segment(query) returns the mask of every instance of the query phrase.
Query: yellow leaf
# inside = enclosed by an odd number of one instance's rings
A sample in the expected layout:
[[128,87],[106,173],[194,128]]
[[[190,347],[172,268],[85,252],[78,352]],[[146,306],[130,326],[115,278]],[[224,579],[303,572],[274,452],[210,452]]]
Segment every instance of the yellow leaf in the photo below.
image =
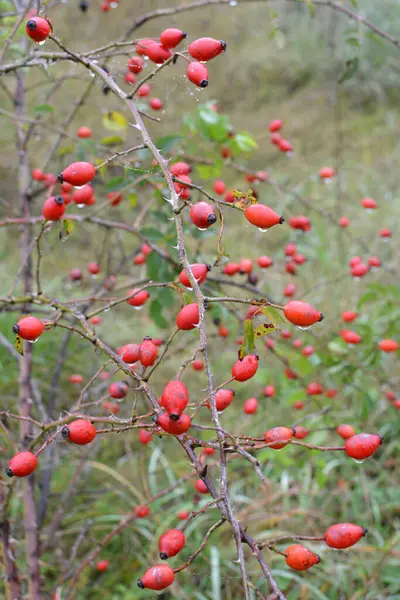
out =
[[275,317],[272,313],[267,307],[262,307],[254,316],[256,319],[258,315],[262,315],[267,318],[262,318],[262,323],[258,326],[254,328],[254,334],[255,338],[261,337],[273,332],[273,331],[277,330],[277,326],[276,322]]
[[128,125],[128,122],[125,116],[121,113],[117,111],[110,111],[103,116],[102,123],[105,128],[111,131],[119,131],[127,129]]
[[14,345],[18,353],[22,356],[24,355],[23,348],[23,341],[21,337],[17,335],[15,338]]

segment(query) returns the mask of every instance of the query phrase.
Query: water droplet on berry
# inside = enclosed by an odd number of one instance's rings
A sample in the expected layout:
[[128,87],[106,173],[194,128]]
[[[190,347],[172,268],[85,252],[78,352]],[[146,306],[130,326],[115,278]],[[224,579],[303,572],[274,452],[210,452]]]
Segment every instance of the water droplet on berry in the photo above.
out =
[[204,231],[208,228],[202,228],[198,227],[199,231]]
[[140,309],[141,311],[143,307],[141,306],[133,306],[133,309],[139,311]]
[[354,461],[355,462],[359,464],[363,463],[365,459],[360,459],[362,460],[358,459],[353,459]]
[[310,329],[311,326],[298,326],[298,329],[305,331],[309,329]]
[[229,2],[229,6],[234,7],[238,5],[236,4],[238,4],[236,0],[232,0]]
[[82,204],[77,204],[77,208],[81,208],[80,209],[86,206],[85,205],[83,202],[83,204],[81,203]]
[[42,46],[45,44],[46,40],[42,40],[44,41],[37,42],[37,45]]
[[73,186],[74,188],[78,190],[83,188],[85,186],[83,185],[79,186]]
[[25,340],[29,343],[32,343],[33,344],[37,342],[39,338],[37,338],[33,340]]
[[257,229],[261,232],[266,232],[269,230],[267,229],[259,228]]

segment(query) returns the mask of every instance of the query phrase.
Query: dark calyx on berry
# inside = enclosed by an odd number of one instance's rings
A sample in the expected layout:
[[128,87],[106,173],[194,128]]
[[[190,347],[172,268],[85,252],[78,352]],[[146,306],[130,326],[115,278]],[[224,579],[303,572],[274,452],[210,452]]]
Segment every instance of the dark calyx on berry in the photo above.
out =
[[13,477],[14,475],[13,471],[9,468],[7,468],[6,471],[7,476],[9,477]]
[[207,81],[209,80],[203,79],[200,83],[200,87],[203,88],[207,87],[209,82]]
[[64,204],[64,200],[62,196],[55,196],[54,200],[56,203],[56,204],[60,205]]
[[19,333],[20,329],[20,326],[19,328],[18,324],[14,324],[12,327],[12,332],[17,335]]
[[220,39],[220,43],[223,50],[224,51],[226,50],[227,44],[225,41],[221,40]]
[[62,429],[61,433],[64,438],[68,438],[70,434],[70,431],[68,427],[66,426],[65,425]]
[[212,224],[216,222],[217,218],[215,214],[212,213],[207,216],[207,222]]
[[59,182],[60,183],[62,184],[64,180],[63,181],[63,177],[62,173],[59,173],[57,178]]
[[142,589],[144,589],[145,586],[144,585],[142,580],[140,578],[137,582],[137,586]]
[[160,554],[160,558],[163,560],[167,560],[168,559],[168,555],[164,552],[161,552]]
[[79,5],[79,9],[80,8],[82,12],[86,12],[88,9],[89,5],[87,1],[86,0],[82,0]]
[[320,322],[324,319],[324,315],[321,313],[320,312],[319,322]]
[[37,28],[37,24],[35,20],[32,19],[28,21],[26,27],[31,31],[35,30]]
[[178,421],[180,419],[180,415],[176,413],[173,413],[169,414],[169,416],[170,420],[174,421]]
[[279,224],[283,224],[285,220],[283,216],[281,216],[279,222]]

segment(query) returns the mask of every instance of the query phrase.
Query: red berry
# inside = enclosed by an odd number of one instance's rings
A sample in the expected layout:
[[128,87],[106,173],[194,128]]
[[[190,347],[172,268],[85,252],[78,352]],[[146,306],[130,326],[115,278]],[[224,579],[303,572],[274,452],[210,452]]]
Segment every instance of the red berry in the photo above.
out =
[[194,204],[190,209],[190,217],[193,224],[197,226],[200,230],[204,230],[208,228],[215,223],[217,219],[213,206],[206,202],[202,201]]
[[307,259],[306,258],[303,254],[299,253],[298,253],[293,256],[293,260],[297,265],[301,265],[305,263]]
[[357,264],[351,268],[351,276],[359,278],[365,276],[369,271],[369,266],[362,263]]
[[149,38],[145,38],[138,41],[139,42],[135,45],[135,49],[138,55],[146,55],[148,47],[153,44],[156,43],[155,40]]
[[170,415],[166,413],[164,413],[158,416],[157,423],[163,430],[170,434],[175,435],[180,435],[186,432],[190,428],[191,424],[191,419],[189,415],[184,413],[180,415],[179,420],[171,420]]
[[215,449],[210,447],[204,447],[202,450],[202,455],[205,456],[211,455],[215,454]]
[[91,323],[93,325],[100,325],[102,321],[101,317],[97,316],[94,316],[89,319],[89,323]]
[[226,190],[226,186],[223,180],[219,179],[217,179],[214,183],[213,188],[216,194],[221,195],[223,195],[224,194]]
[[78,189],[73,192],[72,197],[73,202],[79,206],[85,205],[89,204],[93,196],[93,187],[90,185],[85,185],[80,189]]
[[136,78],[134,74],[131,72],[129,71],[124,74],[124,80],[127,84],[132,85],[136,83]]
[[133,264],[138,265],[144,264],[146,261],[146,257],[141,253],[140,253],[136,255],[133,260]]
[[174,579],[174,571],[169,565],[165,564],[158,564],[148,569],[143,576],[137,583],[138,587],[143,589],[146,588],[158,591],[164,589],[168,587],[173,583]]
[[163,63],[172,56],[171,52],[161,43],[157,42],[153,42],[152,44],[147,47],[145,53],[149,59],[153,62],[157,64],[161,64]]
[[341,317],[343,321],[347,322],[351,322],[357,318],[359,313],[352,311],[344,311],[346,312],[342,312]]
[[109,560],[101,560],[96,563],[96,570],[99,572],[104,572],[108,570],[109,564]]
[[181,161],[173,164],[170,169],[171,174],[179,178],[180,178],[181,175],[187,175],[191,172],[191,168],[190,165],[185,162]]
[[59,196],[51,196],[45,200],[42,209],[42,214],[45,219],[49,221],[56,221],[60,219],[64,215],[66,207],[62,196],[58,195]]
[[285,248],[285,255],[288,256],[292,256],[296,254],[297,250],[296,244],[292,242],[291,242],[287,244]]
[[160,558],[163,560],[167,560],[167,559],[176,555],[180,552],[186,543],[186,539],[184,534],[181,530],[177,529],[171,529],[167,531],[160,537],[159,542]]
[[164,105],[161,99],[157,98],[153,98],[149,101],[149,105],[152,109],[157,111],[162,109]]
[[378,343],[380,349],[385,352],[388,353],[393,352],[399,349],[399,345],[395,340],[389,339],[385,339]]
[[287,565],[293,569],[301,571],[306,570],[320,562],[320,558],[319,556],[303,546],[299,544],[295,544],[290,546],[285,550],[286,556],[286,561]]
[[358,525],[347,523],[341,523],[330,526],[325,532],[324,539],[328,546],[337,549],[342,549],[350,547],[357,543],[362,537],[366,535],[367,530]]
[[339,219],[339,226],[342,228],[347,228],[350,222],[348,218],[344,216]]
[[152,341],[150,337],[145,337],[142,342],[140,346],[139,353],[139,359],[141,363],[144,367],[148,367],[154,365],[158,355],[158,350],[156,345]]
[[290,153],[293,151],[293,147],[291,143],[287,140],[282,138],[282,139],[279,140],[278,146],[281,151],[286,153]]
[[275,442],[268,447],[278,450],[286,446],[290,441],[295,434],[295,429],[284,427],[275,427],[264,433],[264,439],[267,444]]
[[366,209],[370,210],[375,209],[378,207],[377,203],[374,199],[367,197],[366,197],[361,200],[361,205]]
[[376,268],[381,266],[381,261],[378,257],[374,256],[371,256],[368,260],[368,265]]
[[111,9],[110,3],[106,0],[101,3],[101,8],[103,12],[109,12]]
[[88,272],[92,275],[96,275],[100,273],[101,269],[101,268],[98,264],[94,262],[90,262],[89,264],[88,262],[87,268]]
[[296,265],[292,262],[288,262],[285,266],[285,271],[290,274],[295,275],[296,273]]
[[347,455],[355,459],[362,460],[372,455],[383,442],[383,438],[376,434],[361,433],[353,436],[347,439],[345,445],[345,451]]
[[392,231],[390,229],[386,228],[382,228],[379,233],[382,238],[388,238],[392,236]]
[[274,120],[269,123],[269,130],[271,133],[275,132],[280,131],[283,126],[283,121],[281,120]]
[[42,171],[39,169],[33,169],[31,174],[33,179],[36,181],[44,181],[46,177],[46,174]]
[[120,408],[119,404],[110,402],[104,402],[102,405],[103,409],[113,414],[118,414],[120,410]]
[[299,339],[297,339],[292,342],[292,346],[296,348],[300,348],[303,344],[303,341]]
[[63,437],[67,439],[72,443],[79,445],[85,445],[91,442],[96,436],[96,430],[93,424],[87,420],[81,419],[77,419],[68,425],[63,427],[62,432]]
[[172,380],[166,384],[163,390],[160,403],[162,406],[166,408],[168,414],[172,420],[178,420],[188,404],[189,396],[186,386],[180,380]]
[[203,64],[199,62],[191,62],[187,68],[186,74],[189,80],[197,86],[201,88],[204,88],[208,86],[208,72],[207,67]]
[[179,312],[176,318],[176,324],[179,329],[184,330],[190,330],[195,328],[199,323],[199,309],[197,303],[190,303],[192,304],[185,305]]
[[204,366],[204,364],[202,360],[198,359],[192,363],[192,368],[197,371],[199,371],[203,370]]
[[241,259],[239,263],[239,272],[243,274],[252,272],[253,267],[253,263],[251,260],[247,259]]
[[190,514],[189,511],[179,511],[177,515],[179,520],[186,520]]
[[311,229],[311,225],[310,221],[307,217],[303,216],[298,216],[290,219],[289,218],[289,223],[290,227],[297,230],[308,231]]
[[111,192],[107,194],[107,199],[110,200],[110,204],[114,207],[120,204],[123,199],[123,194],[120,192]]
[[311,382],[307,387],[307,391],[308,395],[319,395],[323,393],[323,389],[321,385],[317,382]]
[[81,374],[72,374],[69,378],[69,382],[72,384],[82,384],[84,380]]
[[165,30],[160,34],[160,42],[167,48],[175,48],[187,35],[186,33],[178,29],[173,28],[169,28]]
[[127,395],[129,388],[128,384],[124,381],[117,381],[119,382],[114,382],[110,384],[108,391],[109,395],[113,398],[119,399],[123,399]]
[[309,345],[305,346],[302,352],[303,356],[307,356],[306,357],[310,356],[315,353],[315,349],[312,345]]
[[59,174],[58,179],[60,183],[67,182],[74,186],[82,186],[86,184],[93,179],[96,173],[96,169],[91,163],[87,162],[74,162],[67,167]]
[[288,330],[282,330],[280,336],[284,339],[290,339],[292,337],[292,333]]
[[320,169],[319,174],[320,178],[323,179],[330,179],[334,177],[335,176],[335,172],[333,168],[329,167],[324,167]]
[[230,330],[226,327],[224,326],[220,326],[218,330],[218,335],[223,338],[228,337],[230,334]]
[[292,300],[284,306],[284,314],[287,320],[300,327],[309,327],[315,323],[323,320],[324,316],[309,304],[301,301]]
[[282,139],[279,133],[272,133],[271,137],[270,138],[271,143],[277,146],[279,146],[280,143]]
[[144,84],[139,88],[137,93],[139,97],[147,97],[150,93],[151,92],[151,88],[150,84],[146,84],[148,83]]
[[260,268],[268,268],[273,265],[273,261],[269,256],[263,255],[257,259],[257,263]]
[[302,439],[306,438],[309,434],[310,433],[309,430],[300,425],[298,426],[296,426],[296,432],[294,436],[297,439]]
[[245,414],[255,414],[258,408],[258,401],[256,398],[252,397],[248,399],[247,399],[244,404],[243,406],[243,410]]
[[134,511],[134,515],[138,518],[143,518],[147,517],[150,513],[150,508],[146,505],[139,505],[135,507]]
[[137,307],[139,307],[145,304],[145,303],[149,297],[149,293],[145,290],[144,290],[137,292],[137,290],[136,289],[132,289],[127,295],[128,296],[132,296],[127,299],[127,303],[132,306]]
[[206,485],[202,479],[197,479],[195,483],[195,489],[198,493],[205,494],[209,493],[209,491]]
[[140,429],[139,434],[139,440],[142,445],[146,445],[151,442],[153,435],[151,432],[147,431],[144,429]]
[[[233,399],[234,395],[234,390],[222,389],[214,394],[214,398],[217,411],[221,412],[227,408],[231,403]],[[210,404],[208,401],[207,405],[210,409]]]
[[280,216],[274,211],[269,207],[265,205],[256,203],[247,207],[244,213],[246,219],[252,224],[256,226],[261,230],[265,230],[277,224],[282,224],[284,221],[283,217]]
[[223,272],[227,275],[232,276],[239,272],[239,264],[235,263],[228,262],[224,267]]
[[195,59],[201,62],[205,62],[215,57],[221,53],[226,50],[226,43],[209,37],[203,37],[205,38],[200,38],[191,43],[188,47],[188,51],[191,56]]
[[30,475],[37,468],[38,462],[36,456],[32,453],[28,451],[24,451],[16,454],[10,460],[8,468],[6,472],[9,477],[15,476],[18,477],[24,477]]
[[141,72],[143,68],[144,64],[144,61],[138,56],[134,56],[128,60],[127,67],[129,71],[135,74],[137,74]]
[[232,376],[238,381],[242,382],[246,381],[251,378],[256,374],[258,367],[258,356],[253,354],[253,355],[244,356],[243,360],[238,360],[235,364],[232,369]]
[[83,126],[79,128],[77,132],[77,137],[82,138],[90,138],[92,135],[92,131],[89,127],[85,126]]
[[224,147],[221,147],[220,152],[221,156],[226,159],[232,157],[233,155],[231,148],[222,146]]
[[141,246],[141,253],[146,256],[148,256],[152,251],[152,247],[146,243],[143,243]]
[[272,385],[266,385],[263,392],[264,396],[268,397],[272,397],[275,395],[276,391],[274,386]]
[[286,285],[283,292],[285,297],[291,297],[295,295],[296,291],[296,284],[293,283]]
[[124,362],[130,365],[135,364],[139,359],[140,344],[128,344],[119,348],[117,352],[118,354]]
[[289,368],[285,369],[285,374],[288,379],[293,380],[297,379],[298,377],[298,376],[294,371]]
[[25,29],[28,36],[37,43],[41,44],[40,43],[45,41],[52,31],[52,27],[47,19],[40,17],[36,16],[28,20],[27,24]]
[[36,317],[31,316],[27,316],[21,318],[12,328],[13,333],[26,340],[31,342],[36,341],[39,336],[43,333],[44,329],[44,325],[42,321]]
[[[210,268],[207,264],[198,263],[190,265],[193,275],[199,285],[205,280]],[[182,270],[179,276],[179,279],[182,284],[183,285],[191,290],[191,285],[188,277],[185,271],[186,270]]]
[[361,336],[356,333],[356,332],[348,330],[342,330],[341,329],[340,334],[343,340],[347,343],[352,345],[359,344],[362,340]]
[[337,426],[336,431],[341,438],[346,440],[355,435],[355,431],[353,427],[351,425],[347,424],[341,424]]

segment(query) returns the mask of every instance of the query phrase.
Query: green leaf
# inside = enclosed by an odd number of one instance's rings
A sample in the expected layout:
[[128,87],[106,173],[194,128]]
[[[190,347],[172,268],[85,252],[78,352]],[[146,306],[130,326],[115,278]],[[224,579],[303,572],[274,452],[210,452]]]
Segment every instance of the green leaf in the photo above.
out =
[[113,131],[117,131],[126,130],[128,126],[128,122],[125,116],[121,113],[117,111],[110,111],[103,116],[102,123],[104,128]]
[[159,300],[155,299],[151,302],[149,311],[151,317],[158,327],[162,329],[166,329],[169,324],[162,314],[163,307]]
[[126,181],[124,177],[118,176],[120,177],[114,177],[109,180],[105,186],[106,193],[107,192],[118,191],[124,188],[126,184]]
[[200,164],[196,166],[196,171],[201,178],[204,179],[210,179],[215,178],[219,176],[221,172],[219,167],[215,165],[212,165]]
[[241,360],[246,356],[253,353],[255,348],[254,337],[253,323],[251,319],[246,319],[244,323],[244,340],[239,350],[239,357]]
[[151,241],[156,242],[158,242],[163,241],[164,237],[162,233],[157,229],[152,227],[148,227],[146,228],[142,228],[141,231],[142,234]]
[[376,43],[383,47],[385,45],[383,40],[380,36],[375,33],[371,31],[369,31],[364,35]]
[[360,42],[358,37],[350,37],[345,40],[345,41],[349,46],[358,47],[360,46]]
[[43,104],[35,106],[34,111],[37,115],[42,115],[52,113],[54,109],[53,106],[52,106],[48,104]]
[[135,208],[137,205],[137,194],[133,193],[129,193],[128,198],[129,203],[131,207]]
[[146,262],[146,269],[148,278],[156,282],[163,282],[170,281],[174,278],[170,270],[168,263],[155,252],[151,252],[147,257]]
[[247,133],[244,132],[236,134],[232,141],[234,148],[241,152],[248,153],[255,149],[257,149],[258,145],[252,136]]
[[102,137],[101,144],[107,146],[111,146],[121,144],[125,141],[122,137],[116,135],[114,136],[107,136],[103,138]]
[[357,72],[358,72],[359,68],[359,59],[358,57],[354,57],[354,58],[347,61],[346,63],[346,67],[339,79],[338,82],[340,84],[354,77]]
[[306,0],[311,17],[314,17],[315,15],[315,7],[312,1],[313,0]]
[[72,154],[74,152],[74,148],[71,146],[64,146],[59,149],[59,156],[62,157],[68,154]]
[[175,302],[175,298],[173,293],[171,289],[166,287],[160,290],[158,294],[158,299],[164,308],[171,308],[174,306]]
[[185,139],[181,136],[172,135],[168,135],[158,139],[155,143],[156,148],[161,152],[165,154],[169,153],[178,142],[179,142]]

